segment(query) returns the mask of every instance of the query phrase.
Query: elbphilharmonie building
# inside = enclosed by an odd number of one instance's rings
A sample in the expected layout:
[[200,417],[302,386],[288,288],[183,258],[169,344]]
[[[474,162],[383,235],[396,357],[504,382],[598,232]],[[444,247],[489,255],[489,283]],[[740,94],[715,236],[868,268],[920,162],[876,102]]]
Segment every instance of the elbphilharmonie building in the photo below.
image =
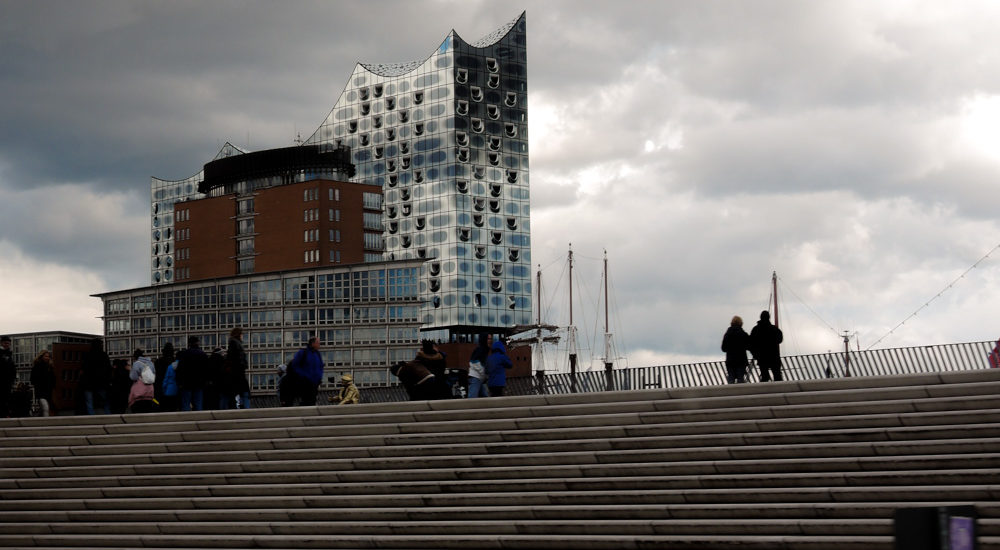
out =
[[[476,42],[467,42],[453,31],[424,59],[407,63],[357,64],[331,111],[315,132],[297,147],[310,148],[318,154],[348,152],[354,170],[348,181],[379,187],[382,191],[382,241],[364,257],[368,261],[424,260],[419,275],[421,330],[466,334],[530,323],[532,314],[526,52],[526,22],[523,14]],[[153,178],[151,285],[176,283],[173,211],[176,202],[207,197],[203,171],[179,182]],[[268,177],[225,189],[227,193],[249,193],[258,187],[301,182],[324,176],[297,166],[291,177]],[[252,262],[239,263],[241,254],[253,248],[235,248],[230,258],[241,267],[234,272],[243,275]],[[214,160],[249,154],[227,143]],[[301,269],[303,265],[288,265],[287,269]]]

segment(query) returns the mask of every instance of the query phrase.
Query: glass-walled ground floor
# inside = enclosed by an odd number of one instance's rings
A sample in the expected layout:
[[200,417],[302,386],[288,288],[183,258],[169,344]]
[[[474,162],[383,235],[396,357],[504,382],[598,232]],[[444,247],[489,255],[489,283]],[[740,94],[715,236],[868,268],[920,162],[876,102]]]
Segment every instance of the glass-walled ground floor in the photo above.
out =
[[358,386],[378,386],[395,382],[388,369],[392,364],[413,359],[421,339],[418,277],[423,260],[396,261],[277,272],[162,285],[98,294],[104,305],[105,348],[112,358],[128,358],[136,348],[155,360],[168,342],[177,350],[186,349],[189,336],[197,336],[205,353],[226,349],[231,330],[240,327],[250,366],[249,374],[252,392],[275,391],[279,365],[287,362],[315,336],[319,339],[327,378],[352,373]]

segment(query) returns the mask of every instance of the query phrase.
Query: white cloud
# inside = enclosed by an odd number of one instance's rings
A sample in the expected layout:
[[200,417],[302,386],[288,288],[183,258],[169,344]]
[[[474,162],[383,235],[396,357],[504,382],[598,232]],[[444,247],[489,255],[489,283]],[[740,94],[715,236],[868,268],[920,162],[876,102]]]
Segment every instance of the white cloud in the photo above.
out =
[[72,267],[53,262],[43,262],[29,256],[7,240],[0,240],[0,288],[4,289],[4,306],[5,314],[0,320],[0,333],[11,333],[62,330],[98,334],[103,334],[103,323],[99,318],[102,314],[102,305],[99,299],[89,296],[105,284],[97,272]]

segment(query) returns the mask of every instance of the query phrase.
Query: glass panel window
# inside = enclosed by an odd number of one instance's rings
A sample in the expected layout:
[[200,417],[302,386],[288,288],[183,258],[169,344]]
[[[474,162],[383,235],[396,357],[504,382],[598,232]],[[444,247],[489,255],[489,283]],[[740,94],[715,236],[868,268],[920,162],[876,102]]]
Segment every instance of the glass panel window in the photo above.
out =
[[250,312],[250,325],[253,327],[276,326],[280,326],[282,318],[280,310],[258,310]]
[[249,313],[245,311],[239,311],[235,312],[220,312],[218,315],[218,329],[229,329],[237,327],[245,327],[249,326]]
[[373,327],[369,328],[357,328],[353,329],[353,344],[381,344],[386,342],[387,338],[387,329],[384,327]]
[[389,269],[387,275],[388,295],[390,300],[411,299],[415,299],[418,297],[417,288],[417,268],[402,268],[398,269]]
[[314,325],[316,320],[316,309],[290,309],[284,311],[285,325]]
[[284,280],[285,291],[284,304],[292,304],[315,303],[315,277],[309,276],[299,277],[289,278]]
[[186,291],[182,289],[160,293],[160,310],[164,311],[184,309],[186,306]]
[[313,335],[312,331],[306,330],[286,330],[284,334],[284,347],[289,348],[302,348],[306,346],[309,340]]
[[341,328],[339,329],[326,329],[318,331],[318,336],[322,344],[331,346],[340,345],[351,345],[352,341],[352,333],[350,328]]
[[351,319],[351,307],[340,307],[338,308],[322,308],[318,310],[318,324],[343,324],[350,323]]
[[254,306],[261,305],[280,305],[282,296],[281,279],[271,279],[273,280],[255,281],[250,283],[250,305]]
[[327,367],[342,366],[351,366],[351,350],[347,350],[331,350],[321,351],[321,354]]
[[248,305],[249,301],[249,293],[247,283],[241,283],[228,284],[219,286],[219,303],[220,307],[244,307]]
[[259,349],[262,348],[280,348],[282,345],[282,334],[280,330],[276,331],[253,331],[250,335],[250,344],[251,348]]
[[358,323],[367,323],[386,322],[386,308],[383,306],[362,306],[354,308],[354,321]]
[[319,275],[317,278],[317,284],[318,298],[320,303],[338,302],[346,302],[350,301],[350,273],[337,273],[335,274]]
[[378,348],[374,349],[358,349],[354,350],[354,365],[386,365],[388,356],[386,348]]

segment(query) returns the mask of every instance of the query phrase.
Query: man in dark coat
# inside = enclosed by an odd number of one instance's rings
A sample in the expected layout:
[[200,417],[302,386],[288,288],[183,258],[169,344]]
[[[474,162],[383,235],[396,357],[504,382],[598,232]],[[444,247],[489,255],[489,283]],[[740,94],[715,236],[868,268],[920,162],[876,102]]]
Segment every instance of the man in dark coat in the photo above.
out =
[[766,310],[761,312],[760,319],[750,334],[751,350],[759,365],[761,374],[760,378],[761,382],[767,382],[771,380],[773,374],[774,381],[783,381],[781,370],[780,351],[779,347],[783,340],[783,335],[781,330],[770,322],[770,314]]
[[0,418],[4,418],[10,416],[10,403],[13,383],[16,379],[16,366],[13,360],[11,348],[11,338],[8,336],[3,336],[0,340]]
[[175,371],[176,381],[180,390],[182,411],[203,410],[204,390],[208,373],[208,355],[201,349],[199,338],[191,335],[188,339],[188,348],[179,352],[177,356],[178,364]]
[[747,371],[747,351],[750,346],[750,337],[742,327],[743,323],[742,318],[738,316],[734,316],[731,321],[731,325],[725,334],[721,346],[722,351],[726,353],[727,382],[731,384],[745,382]]
[[95,396],[99,398],[105,414],[111,414],[110,403],[107,392],[110,390],[112,370],[110,358],[103,348],[101,339],[95,338],[90,341],[90,349],[84,356],[82,360],[81,386],[83,390],[86,413],[90,415],[95,415],[94,402]]

